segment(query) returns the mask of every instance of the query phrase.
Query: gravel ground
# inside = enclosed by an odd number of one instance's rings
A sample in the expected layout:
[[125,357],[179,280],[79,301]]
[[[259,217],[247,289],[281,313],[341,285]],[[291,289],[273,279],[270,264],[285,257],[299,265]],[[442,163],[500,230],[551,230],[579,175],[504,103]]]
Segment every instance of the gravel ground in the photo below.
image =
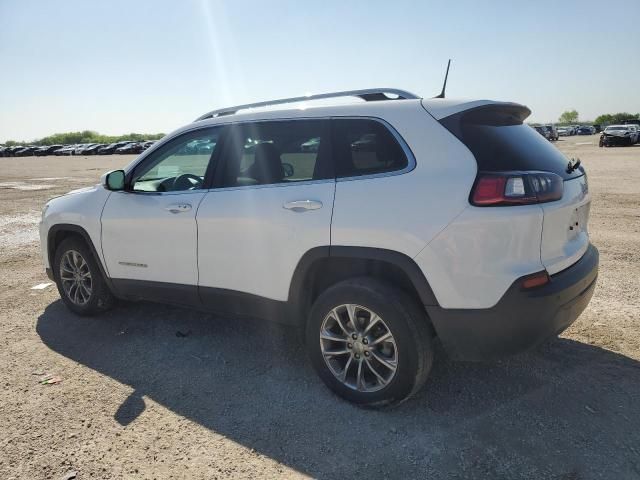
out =
[[[593,199],[590,227],[593,242],[600,250],[601,269],[597,289],[588,309],[562,337],[536,350],[505,361],[482,364],[452,362],[440,351],[426,389],[396,409],[377,411],[359,409],[334,397],[315,376],[293,331],[258,321],[223,319],[188,310],[143,303],[127,304],[99,318],[79,318],[64,308],[53,285],[32,291],[34,285],[48,282],[41,265],[36,232],[41,207],[47,198],[96,181],[102,172],[128,163],[132,156],[0,159],[0,368],[3,386],[0,390],[0,478],[59,479],[74,473],[80,478],[254,478],[258,477],[465,478],[640,479],[640,176],[640,147],[599,149],[596,136],[562,138],[557,145],[570,156],[579,156],[588,170]],[[49,385],[39,383],[53,375],[62,381]]]

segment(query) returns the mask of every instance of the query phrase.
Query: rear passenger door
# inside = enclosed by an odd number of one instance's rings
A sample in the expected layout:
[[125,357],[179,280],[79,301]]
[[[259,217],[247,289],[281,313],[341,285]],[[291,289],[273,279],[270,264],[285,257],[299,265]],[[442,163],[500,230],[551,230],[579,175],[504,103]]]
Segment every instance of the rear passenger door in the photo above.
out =
[[332,122],[332,133],[333,153],[337,177],[335,205],[332,223],[332,246],[352,246],[384,248],[402,252],[411,256],[416,254],[418,250],[412,252],[408,246],[421,242],[411,237],[415,224],[428,221],[426,210],[434,206],[424,205],[425,217],[417,217],[411,213],[415,211],[416,188],[429,188],[428,185],[417,185],[407,181],[407,177],[399,175],[413,169],[415,165],[413,156],[404,142],[391,126],[379,119],[367,118],[334,118]]
[[251,297],[239,296],[234,304],[221,305],[221,295],[229,291],[245,293],[277,301],[287,301],[292,276],[301,257],[311,248],[329,245],[332,210],[335,190],[335,180],[331,160],[331,150],[328,119],[302,119],[281,121],[265,121],[237,124],[231,127],[213,185],[201,203],[197,213],[199,282],[201,298],[207,306],[220,310],[230,310],[241,313]]

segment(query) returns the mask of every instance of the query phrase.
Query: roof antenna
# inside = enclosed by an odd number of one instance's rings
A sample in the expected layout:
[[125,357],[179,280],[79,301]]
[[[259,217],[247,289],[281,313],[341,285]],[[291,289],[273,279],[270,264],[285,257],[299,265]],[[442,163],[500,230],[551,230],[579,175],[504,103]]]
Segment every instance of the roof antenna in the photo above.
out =
[[448,76],[450,66],[451,62],[451,59],[448,60],[448,62],[445,77],[443,87],[441,93],[437,96],[433,98],[445,98],[445,93]]

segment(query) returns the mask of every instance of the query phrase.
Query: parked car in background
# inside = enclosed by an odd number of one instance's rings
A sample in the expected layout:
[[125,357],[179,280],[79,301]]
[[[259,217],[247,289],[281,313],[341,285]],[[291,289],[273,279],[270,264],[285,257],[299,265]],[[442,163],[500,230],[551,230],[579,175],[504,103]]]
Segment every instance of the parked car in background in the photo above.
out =
[[557,130],[558,136],[570,136],[571,134],[571,129],[570,127],[562,126],[563,127],[558,127]]
[[636,130],[634,130],[630,125],[612,125],[605,128],[600,137],[599,146],[603,147],[616,146],[630,146],[637,142],[638,135]]
[[548,135],[548,139],[551,141],[557,141],[559,137],[556,127],[552,124],[548,124],[543,126],[543,128],[547,131]]
[[99,149],[105,146],[106,146],[106,144],[98,143],[99,144],[94,144],[90,146],[84,148],[81,152],[82,155],[96,155]]
[[595,132],[596,133],[600,133],[602,132],[602,128],[601,125],[597,124],[595,124],[593,125]]
[[102,155],[109,154],[113,154],[119,148],[130,143],[133,143],[130,141],[119,141],[121,142],[117,142],[109,144],[98,149],[97,154]]
[[38,148],[34,153],[37,156],[45,156],[54,154],[55,151],[64,147],[63,145],[51,145],[47,146],[43,146]]
[[578,135],[590,135],[593,133],[592,128],[593,127],[587,126],[580,126],[578,129]]
[[4,157],[13,157],[15,151],[24,147],[25,146],[19,145],[21,146],[13,146],[5,147],[3,154]]
[[81,155],[85,149],[95,145],[95,143],[83,143],[85,144],[80,144],[76,145],[74,150],[73,151],[72,155]]
[[635,124],[627,124],[628,126],[631,130],[634,137],[634,144],[638,143],[640,140],[640,126],[639,126]]
[[34,153],[39,147],[37,146],[25,146],[15,151],[13,156],[18,157],[32,156]]
[[535,130],[546,139],[549,140],[550,140],[549,136],[549,132],[543,127],[541,126],[533,126],[531,127]]
[[147,149],[154,145],[157,141],[158,140],[149,140],[151,141],[147,141],[143,142],[143,147],[145,151]]
[[314,137],[305,142],[301,144],[301,151],[304,152],[317,152],[320,144],[320,137]]
[[147,149],[150,145],[145,141],[140,142],[133,142],[125,145],[116,149],[115,153],[120,154],[138,154],[142,152]]
[[53,155],[60,156],[67,156],[73,155],[74,152],[77,146],[78,145],[72,144],[74,145],[68,145],[62,148],[55,151]]
[[9,147],[3,145],[1,146],[0,147],[0,157],[4,157],[5,155],[5,153]]

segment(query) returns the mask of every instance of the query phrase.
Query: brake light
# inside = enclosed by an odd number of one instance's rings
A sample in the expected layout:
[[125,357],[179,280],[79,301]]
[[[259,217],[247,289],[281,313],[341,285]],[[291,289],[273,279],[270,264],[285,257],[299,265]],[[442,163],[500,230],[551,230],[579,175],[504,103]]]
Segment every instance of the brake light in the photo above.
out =
[[562,198],[563,188],[563,181],[561,177],[553,173],[545,172],[481,172],[478,176],[471,195],[471,204],[478,206],[500,206],[533,204],[554,201]]

